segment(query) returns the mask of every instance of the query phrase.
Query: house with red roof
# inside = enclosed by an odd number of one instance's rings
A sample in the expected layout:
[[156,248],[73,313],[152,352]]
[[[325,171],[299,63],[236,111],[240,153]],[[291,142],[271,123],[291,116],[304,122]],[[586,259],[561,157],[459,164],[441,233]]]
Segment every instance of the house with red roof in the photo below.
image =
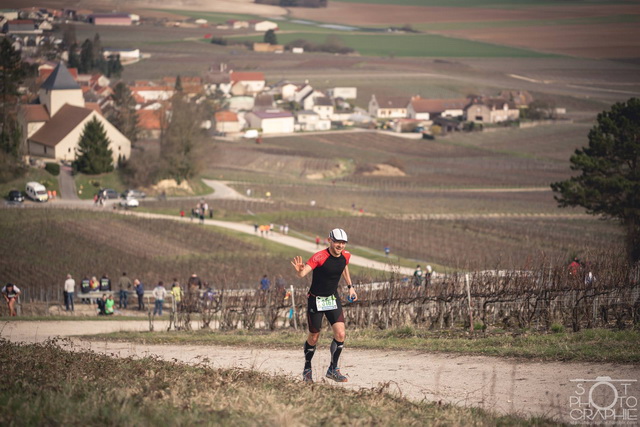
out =
[[260,72],[239,72],[231,71],[229,75],[231,83],[231,93],[234,95],[254,95],[263,91],[265,87],[265,80],[264,73]]
[[235,112],[227,111],[220,111],[215,113],[214,117],[215,119],[215,130],[219,132],[228,133],[239,133],[242,129],[242,124],[238,116]]

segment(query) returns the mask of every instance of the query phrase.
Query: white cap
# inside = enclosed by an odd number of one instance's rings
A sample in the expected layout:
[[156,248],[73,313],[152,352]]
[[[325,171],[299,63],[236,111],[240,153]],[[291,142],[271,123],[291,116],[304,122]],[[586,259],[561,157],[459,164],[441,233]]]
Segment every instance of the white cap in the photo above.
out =
[[342,229],[337,228],[332,230],[331,231],[329,236],[332,240],[337,241],[341,241],[348,242],[348,238],[346,232]]

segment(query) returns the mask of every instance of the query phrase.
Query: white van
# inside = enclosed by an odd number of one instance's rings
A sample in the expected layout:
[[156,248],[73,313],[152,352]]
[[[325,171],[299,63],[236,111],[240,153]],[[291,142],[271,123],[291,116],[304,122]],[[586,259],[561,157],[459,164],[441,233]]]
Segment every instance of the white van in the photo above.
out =
[[46,188],[41,184],[37,182],[30,182],[26,184],[26,189],[25,191],[28,197],[35,201],[44,202],[48,201],[48,194]]

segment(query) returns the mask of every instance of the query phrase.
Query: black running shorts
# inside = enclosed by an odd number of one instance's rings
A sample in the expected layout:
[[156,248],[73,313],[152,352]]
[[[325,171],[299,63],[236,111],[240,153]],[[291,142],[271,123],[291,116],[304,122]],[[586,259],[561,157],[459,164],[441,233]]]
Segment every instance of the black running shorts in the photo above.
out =
[[336,297],[337,309],[325,311],[317,311],[316,302],[316,296],[308,294],[308,299],[307,316],[309,333],[319,333],[321,329],[323,316],[326,316],[331,325],[340,322],[344,323],[344,317],[341,302],[339,297]]

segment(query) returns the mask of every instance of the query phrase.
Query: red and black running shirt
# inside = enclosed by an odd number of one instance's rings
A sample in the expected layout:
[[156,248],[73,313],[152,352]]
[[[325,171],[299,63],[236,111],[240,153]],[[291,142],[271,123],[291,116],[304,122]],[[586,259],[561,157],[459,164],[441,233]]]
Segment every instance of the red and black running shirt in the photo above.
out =
[[306,262],[313,270],[312,284],[309,293],[315,296],[324,296],[337,295],[337,290],[341,276],[350,259],[351,255],[348,251],[344,250],[339,257],[332,256],[328,248],[315,254]]

